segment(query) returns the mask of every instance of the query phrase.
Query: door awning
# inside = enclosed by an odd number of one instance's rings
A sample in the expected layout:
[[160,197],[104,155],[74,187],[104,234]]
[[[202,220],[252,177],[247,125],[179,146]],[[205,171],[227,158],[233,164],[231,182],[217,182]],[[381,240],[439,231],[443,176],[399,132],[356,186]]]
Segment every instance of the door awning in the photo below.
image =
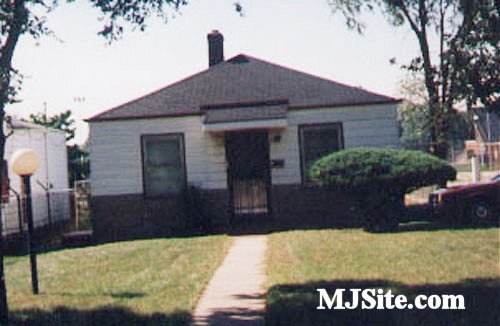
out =
[[212,132],[216,132],[251,129],[267,129],[284,128],[287,124],[287,103],[274,104],[264,104],[212,107],[208,108],[204,110],[203,122],[202,127],[204,131]]

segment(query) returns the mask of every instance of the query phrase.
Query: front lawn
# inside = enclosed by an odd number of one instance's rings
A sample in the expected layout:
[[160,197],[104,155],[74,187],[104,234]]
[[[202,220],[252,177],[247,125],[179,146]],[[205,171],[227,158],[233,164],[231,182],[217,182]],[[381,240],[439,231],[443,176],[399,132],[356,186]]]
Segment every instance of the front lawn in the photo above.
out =
[[186,324],[190,322],[191,312],[204,287],[222,260],[231,241],[225,236],[206,236],[208,237],[144,240],[113,243],[85,248],[64,250],[38,255],[38,264],[41,294],[37,296],[32,295],[29,270],[29,263],[27,257],[7,257],[5,261],[9,304],[12,319],[15,324],[60,325],[91,325]]
[[[269,289],[267,297],[266,321],[268,325],[353,325],[382,324],[427,325],[433,324],[470,325],[499,324],[500,287],[499,262],[499,228],[475,230],[456,230],[420,231],[380,234],[372,234],[359,230],[321,230],[284,232],[271,235],[267,260]],[[317,288],[326,288],[332,296],[335,289],[373,288],[392,289],[393,293],[406,294],[410,300],[419,294],[463,294],[465,299],[465,310],[360,310],[315,310],[319,302]]]

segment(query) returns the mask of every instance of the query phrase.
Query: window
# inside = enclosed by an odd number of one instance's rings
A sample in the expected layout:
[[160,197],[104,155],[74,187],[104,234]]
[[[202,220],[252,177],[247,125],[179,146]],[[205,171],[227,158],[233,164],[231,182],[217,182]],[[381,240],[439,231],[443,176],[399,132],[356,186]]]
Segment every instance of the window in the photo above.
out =
[[167,134],[165,135],[146,135],[142,136],[143,163],[143,178],[145,195],[151,197],[178,194],[184,190],[185,186],[184,146],[183,138],[183,134]]
[[310,182],[308,171],[312,164],[318,159],[328,154],[343,149],[342,123],[331,123],[327,124],[303,125],[299,127],[299,133],[301,152],[301,156],[302,178],[304,184]]

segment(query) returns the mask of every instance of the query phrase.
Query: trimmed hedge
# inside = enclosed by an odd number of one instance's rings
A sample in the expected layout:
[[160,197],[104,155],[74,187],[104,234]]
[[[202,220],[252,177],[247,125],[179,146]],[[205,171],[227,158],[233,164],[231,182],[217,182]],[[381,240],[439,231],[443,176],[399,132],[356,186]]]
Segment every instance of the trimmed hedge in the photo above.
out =
[[456,179],[456,170],[445,161],[424,152],[411,150],[395,150],[379,148],[354,148],[333,153],[321,158],[314,163],[309,172],[311,179],[320,185],[331,186],[345,191],[358,203],[365,214],[367,229],[385,229],[394,227],[397,223],[397,214],[400,214],[403,203],[404,194],[421,187],[437,184],[445,185],[447,181]]

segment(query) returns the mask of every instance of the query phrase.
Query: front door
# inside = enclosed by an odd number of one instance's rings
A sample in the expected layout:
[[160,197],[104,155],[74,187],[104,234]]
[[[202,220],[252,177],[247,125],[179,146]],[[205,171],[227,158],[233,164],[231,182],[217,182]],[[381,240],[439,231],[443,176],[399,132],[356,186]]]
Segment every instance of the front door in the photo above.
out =
[[231,196],[231,206],[234,217],[246,215],[261,215],[270,214],[270,191],[271,179],[270,172],[268,131],[252,131],[250,132],[226,132],[225,136],[226,146],[226,157],[228,164],[228,185]]

